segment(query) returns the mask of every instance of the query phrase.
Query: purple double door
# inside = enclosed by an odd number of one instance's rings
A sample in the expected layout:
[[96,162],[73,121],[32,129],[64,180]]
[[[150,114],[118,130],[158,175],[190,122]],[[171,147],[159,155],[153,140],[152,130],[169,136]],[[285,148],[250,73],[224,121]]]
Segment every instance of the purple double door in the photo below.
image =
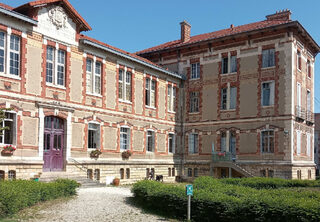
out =
[[61,119],[57,117],[51,116],[47,116],[49,117],[45,117],[44,138],[44,162],[43,171],[62,171],[64,168],[64,121]]

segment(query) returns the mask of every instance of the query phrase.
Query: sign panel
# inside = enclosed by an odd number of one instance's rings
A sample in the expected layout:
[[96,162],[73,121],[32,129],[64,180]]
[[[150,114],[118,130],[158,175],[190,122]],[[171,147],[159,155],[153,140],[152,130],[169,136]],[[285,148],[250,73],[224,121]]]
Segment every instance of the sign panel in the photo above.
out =
[[192,196],[193,194],[193,185],[191,184],[187,185],[186,186],[186,193],[188,196]]

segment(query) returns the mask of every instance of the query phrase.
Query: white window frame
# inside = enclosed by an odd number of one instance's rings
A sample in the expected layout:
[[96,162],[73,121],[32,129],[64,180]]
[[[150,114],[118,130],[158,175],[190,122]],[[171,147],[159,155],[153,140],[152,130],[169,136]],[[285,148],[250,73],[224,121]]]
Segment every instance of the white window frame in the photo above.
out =
[[[132,101],[132,94],[133,96],[132,87],[132,76],[133,72],[129,71],[127,71],[127,67],[123,68],[125,69],[119,68],[119,74],[120,76],[120,71],[122,71],[122,80],[119,79],[119,75],[118,78],[119,83],[122,83],[122,98],[119,97],[119,101],[124,102],[131,103]],[[130,87],[131,93],[130,98],[127,94],[127,87]],[[130,82],[128,83],[127,81],[129,73],[130,73]],[[119,88],[118,86],[118,90],[119,92]]]
[[[169,133],[168,136],[168,153],[172,153],[173,155],[175,152],[175,143],[176,137],[174,133]],[[170,152],[170,138],[172,141],[172,151]]]
[[[273,81],[266,81],[261,83],[261,106],[265,107],[274,106],[275,89],[275,82]],[[265,84],[269,84],[270,93],[269,98],[269,100],[267,105],[264,105],[264,90],[263,85]]]
[[189,113],[199,113],[200,111],[200,93],[197,91],[193,92],[190,92],[189,95],[189,102],[190,104],[189,109]]
[[199,134],[197,133],[190,133],[188,136],[188,153],[191,154],[198,154],[199,152]]
[[[275,67],[275,49],[273,48],[269,49],[266,49],[262,50],[262,57],[261,55],[262,61],[262,65],[261,63],[262,68],[268,68]],[[267,60],[266,64],[265,65],[264,61]],[[273,51],[273,56],[271,52],[271,51]],[[264,57],[267,56],[267,58]]]
[[[102,67],[102,63],[98,61],[96,61],[96,57],[92,58],[94,59],[88,58],[86,60],[86,72],[87,88],[86,90],[87,94],[98,95],[100,96],[101,94],[101,81]],[[88,70],[88,64],[89,60],[91,63],[91,70]],[[99,88],[97,88],[97,84],[96,84],[99,79]],[[97,68],[99,63],[100,67],[99,71]]]
[[[154,152],[155,150],[155,134],[154,130],[149,129],[146,133],[147,133],[146,146],[146,151],[149,152]],[[151,150],[149,150],[149,141],[151,138]],[[149,134],[150,133],[152,134]]]
[[8,144],[4,143],[5,137],[4,131],[0,137],[0,145],[4,145],[2,146],[9,145],[16,145],[17,128],[17,113],[15,112],[10,111],[6,111],[3,113],[8,113],[13,114],[13,119],[10,119],[4,118],[2,123],[0,123],[0,126],[3,127],[5,126],[5,122],[8,121],[13,122],[13,126],[12,133],[13,133],[12,138],[12,144]]
[[[19,36],[15,35],[9,35],[11,36],[7,39],[10,39],[10,44],[8,44],[9,55],[10,56],[6,59],[9,60],[8,66],[9,64],[9,74],[15,76],[20,76],[20,72],[21,58],[20,52],[21,50],[21,38]],[[11,73],[11,57],[11,53],[18,55],[18,65],[17,70],[18,68],[18,72],[17,74]],[[18,39],[18,50],[14,49],[11,48],[12,38],[14,38]],[[17,41],[13,41],[14,43]],[[15,61],[14,59],[13,61]],[[14,66],[13,68],[15,68]]]
[[200,73],[201,71],[200,62],[195,62],[197,63],[192,63],[191,66],[191,72],[190,79],[194,80],[196,79],[200,79]]
[[[89,122],[88,124],[88,150],[96,149],[100,150],[101,138],[101,127],[99,123],[93,122]],[[89,144],[90,135],[89,137],[90,132],[89,131],[95,131],[96,134],[95,139],[98,141],[92,141],[96,143],[96,147],[89,147],[90,142]],[[93,127],[93,125],[97,127],[98,128]]]
[[[222,76],[224,74],[232,74],[237,73],[237,56],[235,55],[231,55],[231,52],[230,54],[229,52],[227,57],[222,57],[221,60],[221,72]],[[226,58],[227,60],[227,70],[224,70],[224,62]],[[235,67],[233,70],[233,66]]]
[[[47,45],[47,49],[50,48],[54,49],[53,50],[53,61],[50,61],[50,63],[53,63],[53,71],[52,82],[47,82],[47,69],[46,72],[46,77],[45,82],[46,80],[46,85],[62,88],[65,88],[66,80],[66,66],[67,52],[58,48],[58,44],[56,44],[56,47],[50,46]],[[60,67],[62,67],[63,72],[63,76],[62,81],[63,79],[63,84],[59,84],[58,81],[59,66]],[[63,53],[64,57],[64,60],[62,64],[60,61],[60,53]],[[47,53],[46,56],[46,62],[48,61],[47,57]]]
[[[130,127],[126,126],[121,126],[120,129],[120,142],[119,140],[120,149],[121,151],[130,150],[131,148],[131,142],[130,144],[131,136],[131,131]],[[123,141],[121,140],[122,136],[123,135],[127,135],[127,140],[126,138],[127,143],[124,143],[122,144]],[[126,132],[123,132],[122,129],[126,129]],[[125,147],[127,148],[122,148]]]
[[[275,130],[271,129],[265,129],[267,130],[262,130],[260,135],[261,137],[260,141],[261,147],[260,146],[261,152],[262,153],[274,153],[275,151]],[[271,137],[269,133],[267,136],[268,136],[268,140],[266,149],[264,151],[263,142],[263,133],[265,133],[266,132],[273,132],[273,134]],[[271,150],[270,138],[272,137],[273,139],[273,150]]]
[[296,138],[297,148],[297,155],[300,155],[301,153],[301,131],[300,130],[296,130],[296,136],[297,140]]
[[175,108],[176,103],[176,87],[173,87],[175,86],[169,84],[168,87],[168,110],[169,112],[173,112],[174,114],[176,107]]
[[[54,47],[50,46],[47,46],[46,57],[46,83],[54,84],[52,83],[54,83],[55,73],[54,75],[55,71],[54,63],[55,59],[55,51]],[[48,81],[48,64],[51,64],[52,66],[52,70],[51,70],[52,72],[51,81]],[[48,54],[49,48],[52,49],[52,59],[50,59],[48,58]]]
[[[235,110],[237,106],[237,94],[238,88],[234,86],[231,87],[229,82],[227,88],[222,88],[221,91],[221,99],[220,104],[221,102],[220,109],[223,110]],[[226,91],[226,108],[223,108],[223,99],[224,101],[223,92],[225,89]],[[231,98],[232,93],[232,89],[235,89],[235,94],[233,99],[233,97]],[[232,107],[232,99],[234,102],[234,107]]]
[[6,33],[2,31],[0,31],[0,34],[3,33],[3,46],[0,45],[0,50],[4,51],[3,52],[3,71],[0,70],[0,73],[3,74],[6,72]]
[[[145,93],[146,99],[145,104],[146,102],[146,107],[153,108],[157,107],[156,106],[156,95],[157,81],[149,77],[147,77],[146,80],[146,84]],[[147,101],[149,101],[149,104],[147,104]],[[154,87],[153,89],[153,85],[154,83]]]
[[312,145],[311,140],[311,134],[309,133],[308,132],[306,137],[307,139],[307,156],[310,156],[311,154],[311,150],[312,147],[311,143]]

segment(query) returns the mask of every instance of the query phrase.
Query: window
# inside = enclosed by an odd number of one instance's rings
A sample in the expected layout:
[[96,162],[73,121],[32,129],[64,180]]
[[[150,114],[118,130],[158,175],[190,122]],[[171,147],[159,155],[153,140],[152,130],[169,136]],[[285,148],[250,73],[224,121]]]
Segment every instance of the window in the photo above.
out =
[[3,119],[2,123],[0,123],[1,128],[7,127],[6,128],[0,135],[0,144],[4,144],[13,145],[15,144],[16,128],[16,114],[14,113],[9,112],[5,112],[5,119]]
[[124,179],[124,169],[122,167],[120,170],[120,179]]
[[171,172],[172,174],[171,168],[168,168],[168,177],[171,177]]
[[308,89],[307,92],[307,111],[311,111],[311,93]]
[[297,138],[297,155],[300,155],[301,151],[301,133],[298,129],[296,132]]
[[172,168],[172,175],[174,178],[175,174],[175,168]]
[[149,178],[150,174],[150,168],[146,168],[146,178]]
[[267,50],[262,50],[262,68],[272,67],[275,66],[275,49],[265,49]]
[[128,168],[126,168],[126,179],[130,179],[130,169]]
[[308,170],[308,178],[309,180],[312,179],[312,171],[310,170]]
[[222,88],[221,91],[221,110],[237,109],[236,108],[237,90],[237,87],[232,87],[228,86],[228,88]]
[[92,169],[87,169],[87,179],[93,179],[93,173]]
[[131,72],[123,70],[124,69],[119,69],[119,86],[118,91],[119,95],[119,99],[125,101],[129,101],[129,103],[132,99],[132,88],[131,86],[132,76]]
[[148,130],[147,133],[147,151],[152,152],[154,151],[155,141],[155,136],[154,131]]
[[[101,94],[101,76],[102,64],[99,62],[94,62],[93,60],[89,59],[87,59],[86,62],[86,80],[87,92],[90,93],[97,94]],[[93,71],[94,69],[94,73]]]
[[229,136],[229,152],[233,153],[231,154],[236,154],[236,133],[234,131],[230,131]]
[[99,149],[100,147],[100,125],[92,123],[89,123],[88,132],[88,149]]
[[222,152],[227,151],[226,149],[226,145],[227,137],[226,132],[222,132],[221,134],[220,145],[220,149]]
[[199,111],[199,92],[190,92],[189,96],[190,98],[190,107],[189,109],[190,113],[200,112]]
[[5,178],[5,171],[1,170],[0,171],[0,183],[2,179],[3,181]]
[[301,84],[299,83],[297,83],[297,106],[299,106],[300,108],[301,104]]
[[130,148],[130,129],[126,127],[121,127],[120,130],[120,149],[123,150],[129,150]]
[[300,179],[300,181],[302,177],[301,173],[301,170],[297,170],[297,179]]
[[311,64],[310,60],[307,60],[307,74],[310,79],[311,77],[312,74],[311,73]]
[[235,56],[229,56],[231,57],[226,57],[222,58],[222,74],[232,73],[237,72],[237,57]]
[[298,49],[297,54],[297,68],[300,72],[301,70],[301,53]]
[[189,135],[189,153],[192,154],[198,153],[198,134],[196,133],[192,133],[190,134]]
[[274,151],[274,131],[272,130],[266,130],[261,132],[261,149],[262,153],[273,153]]
[[270,106],[274,105],[274,82],[265,82],[263,83],[262,84],[262,96],[261,100],[262,102],[262,106]]
[[8,175],[8,180],[15,180],[16,178],[16,171],[12,170],[9,170]]
[[310,133],[307,133],[307,156],[310,156],[311,152],[311,137]]
[[61,50],[57,50],[51,46],[47,46],[46,65],[46,82],[49,83],[56,85],[63,86],[65,85],[65,51]]
[[156,105],[155,97],[156,93],[156,81],[149,78],[146,78],[146,82],[145,97],[145,102],[146,106],[155,107]]
[[169,153],[175,153],[175,135],[171,133],[169,134],[168,143],[168,149]]
[[188,177],[192,177],[192,168],[188,168],[188,169],[187,173]]
[[100,179],[100,169],[95,169],[94,172],[94,180],[99,181]]
[[[19,76],[20,68],[20,37],[19,37],[15,35],[6,35],[6,33],[0,31],[0,73],[3,73],[7,72],[7,73],[12,75]],[[9,53],[9,58],[6,58],[7,54],[8,51]],[[8,44],[6,40],[10,41],[8,42]]]
[[200,77],[200,63],[195,63],[191,64],[191,79],[199,79]]
[[194,168],[194,177],[198,177],[198,168]]
[[167,101],[168,105],[167,103],[168,109],[169,111],[173,112],[175,111],[176,97],[176,88],[174,86],[170,85],[168,85],[168,94]]

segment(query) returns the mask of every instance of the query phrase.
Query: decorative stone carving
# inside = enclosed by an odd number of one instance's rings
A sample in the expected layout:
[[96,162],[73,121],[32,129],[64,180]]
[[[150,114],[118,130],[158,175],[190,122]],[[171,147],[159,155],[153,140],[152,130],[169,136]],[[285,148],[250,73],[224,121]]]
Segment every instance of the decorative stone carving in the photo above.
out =
[[58,30],[66,27],[67,17],[67,16],[64,10],[61,6],[56,6],[58,7],[51,8],[49,11],[49,17],[51,22],[55,25]]

